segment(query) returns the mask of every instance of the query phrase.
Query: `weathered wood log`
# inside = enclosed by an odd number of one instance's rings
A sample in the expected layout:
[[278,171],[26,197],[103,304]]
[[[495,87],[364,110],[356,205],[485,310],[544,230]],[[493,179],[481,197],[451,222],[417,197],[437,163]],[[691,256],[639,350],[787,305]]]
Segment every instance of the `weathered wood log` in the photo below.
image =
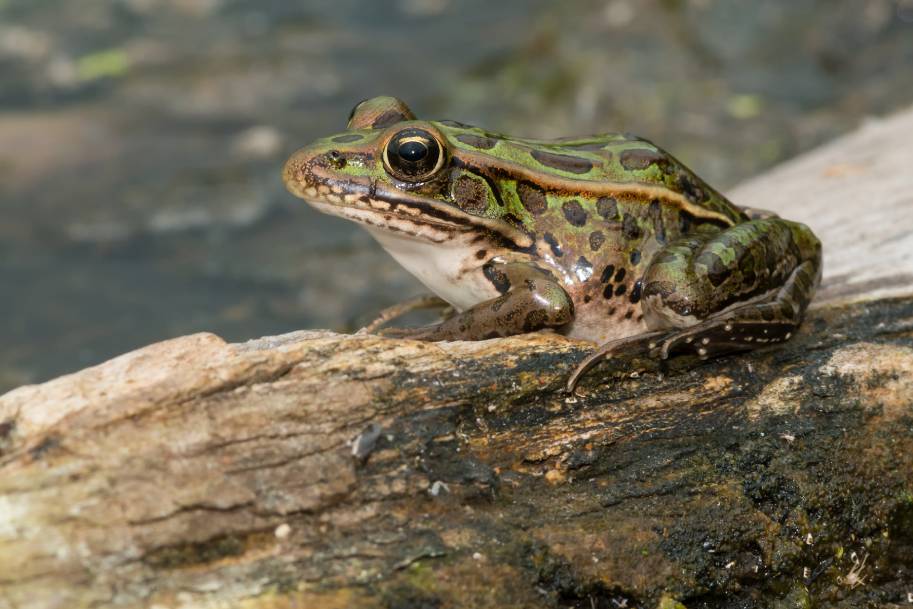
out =
[[824,607],[900,606],[913,600],[913,186],[913,111],[879,122],[752,182],[733,195],[743,205],[771,208],[812,225],[825,242],[826,279],[822,294],[799,335],[784,346],[702,364],[680,358],[664,370],[637,354],[605,364],[584,382],[582,398],[562,394],[563,381],[590,346],[545,333],[502,340],[432,344],[321,332],[302,332],[235,345],[205,333],[159,343],[69,376],[0,396],[0,607],[201,606],[342,608],[549,607]]

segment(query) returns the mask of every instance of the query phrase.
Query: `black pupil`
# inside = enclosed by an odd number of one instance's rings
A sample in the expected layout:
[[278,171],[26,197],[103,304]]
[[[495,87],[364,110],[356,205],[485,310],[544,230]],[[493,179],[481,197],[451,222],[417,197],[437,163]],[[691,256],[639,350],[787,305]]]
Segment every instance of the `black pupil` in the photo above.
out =
[[423,160],[428,154],[428,148],[426,144],[418,141],[409,141],[400,145],[398,149],[399,156],[405,160],[413,163]]

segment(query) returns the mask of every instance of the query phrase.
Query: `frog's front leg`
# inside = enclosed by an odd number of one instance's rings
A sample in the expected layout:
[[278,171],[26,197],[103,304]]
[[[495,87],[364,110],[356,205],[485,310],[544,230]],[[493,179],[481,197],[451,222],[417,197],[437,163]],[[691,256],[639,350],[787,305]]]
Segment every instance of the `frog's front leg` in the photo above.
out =
[[500,284],[506,286],[506,291],[498,297],[482,302],[439,323],[416,329],[394,329],[382,331],[382,335],[428,341],[453,340],[477,340],[514,335],[549,328],[557,328],[573,321],[574,309],[572,300],[556,280],[547,272],[530,263],[514,263],[492,264],[488,270],[489,274],[497,274]]
[[[642,308],[654,347],[662,360],[681,348],[690,348],[702,359],[733,352],[756,348],[789,339],[799,324],[820,280],[821,262],[821,243],[805,225],[776,218],[747,221],[716,234],[700,234],[688,237],[669,245],[658,253],[647,269],[642,280]],[[603,346],[580,364],[568,381],[568,391],[572,391],[582,374],[601,360],[618,351],[629,342],[644,337],[631,337]]]
[[396,304],[381,310],[377,315],[374,320],[357,332],[359,334],[370,334],[375,332],[388,323],[409,313],[414,311],[432,309],[440,309],[442,318],[449,317],[452,313],[451,305],[444,300],[437,296],[427,295],[422,295]]

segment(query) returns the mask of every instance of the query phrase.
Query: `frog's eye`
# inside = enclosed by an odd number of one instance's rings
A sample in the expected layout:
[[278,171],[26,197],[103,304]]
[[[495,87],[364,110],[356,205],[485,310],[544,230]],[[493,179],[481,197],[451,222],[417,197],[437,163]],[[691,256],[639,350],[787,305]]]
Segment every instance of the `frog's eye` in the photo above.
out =
[[440,170],[444,163],[445,157],[442,147],[436,138],[430,133],[421,129],[410,128],[400,131],[391,138],[384,149],[383,158],[385,169],[394,177],[405,182],[421,182],[427,180]]

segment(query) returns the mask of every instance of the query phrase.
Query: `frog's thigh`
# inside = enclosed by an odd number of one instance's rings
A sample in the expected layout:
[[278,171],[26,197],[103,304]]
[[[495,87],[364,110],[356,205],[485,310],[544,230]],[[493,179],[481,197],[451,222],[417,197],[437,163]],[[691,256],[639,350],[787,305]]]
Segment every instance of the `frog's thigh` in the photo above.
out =
[[678,329],[661,341],[661,353],[664,358],[678,346],[690,343],[699,355],[707,357],[727,352],[748,349],[788,339],[799,324],[817,285],[820,269],[820,243],[804,225],[777,219],[764,219],[744,223],[715,235],[691,237],[673,244],[660,253],[645,275],[643,308],[650,329]]
[[476,340],[514,335],[543,329],[560,327],[573,320],[574,312],[572,300],[561,286],[545,272],[533,266],[519,263],[512,263],[495,266],[493,272],[501,274],[503,283],[507,287],[505,293],[495,298],[478,304],[437,324],[414,330],[408,330],[389,334],[430,341],[447,340]]

